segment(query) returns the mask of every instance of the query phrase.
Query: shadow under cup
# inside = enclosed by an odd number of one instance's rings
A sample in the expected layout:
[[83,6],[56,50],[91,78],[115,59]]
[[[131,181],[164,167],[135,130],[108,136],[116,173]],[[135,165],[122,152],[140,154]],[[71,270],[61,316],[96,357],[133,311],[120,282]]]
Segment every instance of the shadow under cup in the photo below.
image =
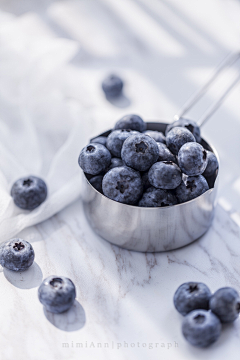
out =
[[[114,244],[127,249],[144,252],[155,252],[173,250],[189,244],[197,239],[205,233],[209,228],[213,220],[215,208],[219,174],[218,176],[218,169],[215,174],[207,179],[210,189],[200,196],[188,202],[167,207],[159,207],[149,208],[133,206],[124,204],[111,200],[97,191],[88,181],[88,176],[82,172],[82,197],[85,213],[90,225],[96,233],[106,240]],[[147,122],[147,129],[160,131],[164,133],[168,123],[163,123]],[[218,157],[216,152],[203,138],[201,144],[206,150],[212,151]],[[110,130],[100,135],[107,136],[112,131]]]

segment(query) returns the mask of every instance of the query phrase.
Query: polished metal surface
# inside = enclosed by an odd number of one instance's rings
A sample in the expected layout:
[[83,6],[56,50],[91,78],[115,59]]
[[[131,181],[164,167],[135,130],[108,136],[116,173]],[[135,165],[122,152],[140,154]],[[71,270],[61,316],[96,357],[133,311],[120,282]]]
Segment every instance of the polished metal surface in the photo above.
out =
[[[209,179],[210,189],[199,197],[188,202],[168,207],[148,208],[132,206],[119,203],[104,196],[92,187],[84,173],[82,171],[82,196],[85,212],[89,222],[94,231],[103,238],[114,244],[127,249],[144,252],[155,252],[172,250],[183,246],[189,244],[204,234],[209,228],[213,220],[219,173]],[[165,132],[167,123],[147,123],[147,128],[153,130]],[[205,148],[213,151],[218,158],[216,152],[206,141],[202,140],[202,144]],[[108,135],[110,131],[100,135]]]

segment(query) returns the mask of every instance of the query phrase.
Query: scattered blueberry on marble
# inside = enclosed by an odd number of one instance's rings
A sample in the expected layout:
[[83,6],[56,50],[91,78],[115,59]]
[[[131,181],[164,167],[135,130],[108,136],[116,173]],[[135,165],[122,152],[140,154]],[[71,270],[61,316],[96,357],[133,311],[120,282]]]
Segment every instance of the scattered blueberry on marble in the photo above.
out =
[[166,143],[166,139],[163,133],[158,131],[151,130],[147,130],[143,132],[146,133],[144,134],[151,136],[156,142],[165,144]]
[[171,161],[177,163],[176,157],[175,157],[167,147],[165,144],[158,142],[157,141],[159,152],[159,156],[158,161]]
[[212,296],[210,300],[210,308],[213,313],[219,318],[222,323],[227,323],[235,321],[238,318],[240,310],[240,298],[238,292],[234,289],[230,287],[225,287],[217,290]]
[[194,310],[187,314],[183,321],[182,326],[182,332],[186,340],[192,345],[197,347],[204,348],[209,346],[215,342],[219,337],[221,333],[222,326],[220,321],[217,316],[210,311],[205,310],[201,309],[196,309],[198,310]]
[[195,176],[200,175],[203,173],[207,166],[208,160],[207,156],[207,152],[199,143],[193,142],[188,142],[181,147],[178,154],[178,162],[179,166],[184,174],[191,176]]
[[35,256],[35,254],[31,244],[25,240],[19,238],[15,238],[1,244],[0,249],[0,262],[1,266],[10,270],[16,271],[18,272],[27,270],[33,263]]
[[195,121],[189,119],[183,118],[178,119],[180,120],[175,121],[167,126],[165,133],[166,137],[169,131],[175,127],[184,127],[188,130],[193,134],[195,138],[198,143],[201,143],[201,139],[200,128]]
[[95,175],[97,176],[93,176],[89,181],[94,188],[101,193],[103,193],[102,189],[102,185],[103,175]]
[[104,79],[102,83],[102,88],[104,92],[107,97],[112,98],[120,96],[122,92],[123,86],[124,85],[123,81],[119,76],[112,74],[111,74]]
[[82,149],[81,153],[80,153],[78,161],[79,165],[83,170],[85,172],[92,175],[97,175],[106,170],[110,164],[111,162],[111,155],[109,151],[104,145],[97,143],[90,143]]
[[182,174],[180,169],[174,162],[170,161],[160,161],[162,162],[157,162],[149,169],[148,176],[150,184],[156,188],[163,189],[174,189],[178,187],[182,181]]
[[141,132],[145,131],[146,129],[146,124],[140,116],[133,114],[123,116],[120,120],[119,119],[115,125],[115,130],[122,129],[128,129],[135,130]]
[[144,207],[164,207],[174,205],[178,203],[176,198],[174,194],[170,191],[161,189],[157,189],[152,186],[147,189],[139,202],[139,206]]
[[175,193],[179,203],[183,203],[191,200],[201,195],[208,190],[210,189],[206,180],[202,175],[194,176],[189,176],[183,175],[181,184],[175,189]]
[[47,187],[45,182],[41,178],[34,176],[29,176],[22,178],[18,179],[13,185],[11,189],[11,195],[13,199],[15,204],[20,208],[26,210],[33,210],[42,204],[45,200],[47,196]]
[[206,177],[212,176],[216,171],[218,169],[219,165],[217,158],[213,152],[209,151],[207,151],[207,166],[205,170],[202,175]]
[[131,167],[136,170],[141,171],[146,171],[158,160],[159,154],[158,146],[155,140],[149,136],[144,134],[139,134],[130,136],[124,141],[121,154],[123,160],[127,166]]
[[107,138],[108,137],[103,136],[99,136],[91,140],[91,143],[98,143],[103,145],[106,146]]
[[56,314],[62,313],[70,309],[73,304],[76,297],[76,291],[74,283],[70,279],[63,276],[50,276],[44,279],[38,290],[38,296],[39,300],[48,311],[54,313],[58,313]]
[[122,203],[127,204],[133,205],[137,203],[142,194],[143,189],[142,180],[139,172],[130,168],[131,167],[124,166],[120,167],[116,167],[112,169],[106,173],[103,179],[102,186],[104,195],[111,199]]
[[211,292],[209,288],[204,283],[198,282],[187,282],[180,285],[176,291],[174,295],[174,305],[178,312],[184,316],[190,312],[197,309],[202,309],[209,310],[209,301],[211,296]]
[[174,155],[178,155],[178,153],[181,147],[185,144],[190,142],[194,142],[196,141],[195,138],[191,132],[187,129],[183,127],[175,127],[167,133],[166,140],[166,144],[169,149]]
[[106,146],[113,156],[120,158],[121,157],[121,153],[122,147],[124,142],[129,136],[138,134],[139,132],[133,130],[127,129],[123,129],[119,130],[115,130],[111,132],[107,138]]

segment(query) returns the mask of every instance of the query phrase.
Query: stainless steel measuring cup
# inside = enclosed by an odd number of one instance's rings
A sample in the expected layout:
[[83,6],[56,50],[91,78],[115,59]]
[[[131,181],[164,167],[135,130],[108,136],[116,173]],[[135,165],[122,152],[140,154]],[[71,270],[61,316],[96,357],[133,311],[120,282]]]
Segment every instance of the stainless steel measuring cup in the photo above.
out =
[[[219,170],[208,180],[210,189],[199,197],[185,203],[167,207],[156,207],[152,208],[138,207],[124,204],[111,200],[97,191],[90,183],[86,174],[82,173],[82,197],[85,213],[91,226],[98,235],[114,244],[127,249],[144,252],[155,252],[172,250],[183,246],[189,244],[204,234],[209,228],[213,220],[218,184]],[[178,119],[187,113],[205,93],[224,68],[231,65],[240,58],[240,52],[230,56],[219,66],[209,81],[187,102],[179,113],[174,119]],[[211,117],[240,78],[239,76],[215,104],[200,118],[199,125],[201,125]],[[156,130],[164,132],[168,124],[163,122],[147,122],[147,129],[152,130]],[[213,151],[218,158],[216,150],[202,138],[202,144],[205,149]],[[106,136],[112,131],[109,130],[99,135]]]

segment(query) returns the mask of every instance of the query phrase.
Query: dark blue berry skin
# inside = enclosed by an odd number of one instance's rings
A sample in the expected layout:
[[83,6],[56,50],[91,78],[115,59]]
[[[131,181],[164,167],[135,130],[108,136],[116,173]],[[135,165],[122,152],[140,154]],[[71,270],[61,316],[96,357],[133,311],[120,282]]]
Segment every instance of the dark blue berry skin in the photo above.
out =
[[186,282],[179,286],[174,295],[174,305],[177,311],[184,316],[190,312],[196,309],[202,309],[209,310],[209,301],[211,296],[211,292],[209,288],[203,283],[197,282]]
[[150,136],[151,136],[156,142],[165,144],[166,143],[166,139],[162,132],[150,130],[147,130],[143,133]]
[[106,170],[110,164],[111,162],[111,155],[109,151],[106,147],[101,144],[97,143],[90,143],[90,144],[84,147],[81,151],[78,161],[79,165],[85,173],[87,173],[93,175],[97,175]]
[[190,142],[194,142],[196,141],[195,138],[191,132],[183,127],[175,127],[167,133],[166,140],[166,144],[169,149],[174,155],[178,155],[178,153],[181,147],[185,144]]
[[203,176],[204,176],[208,177],[213,175],[219,167],[219,164],[217,159],[215,155],[215,154],[210,151],[207,151],[207,166],[204,172],[203,171]]
[[112,169],[106,173],[103,179],[102,186],[104,195],[111,199],[121,203],[133,205],[137,203],[142,194],[143,188],[142,182],[141,178],[140,173],[126,166],[116,167]]
[[93,176],[89,181],[94,188],[101,193],[103,193],[102,189],[102,185],[103,175],[95,175],[97,176]]
[[35,256],[35,254],[31,244],[24,240],[19,238],[15,238],[5,242],[0,246],[0,262],[1,266],[10,270],[16,271],[18,272],[27,270],[33,263]]
[[125,164],[121,158],[117,158],[113,157],[111,160],[111,162],[108,168],[108,171],[116,167],[122,166],[126,165]]
[[183,179],[180,185],[175,189],[175,193],[179,203],[183,203],[191,200],[201,195],[208,190],[209,190],[209,187],[207,182],[205,178],[201,175],[197,176],[193,176],[191,177],[187,176],[183,176]]
[[149,180],[150,184],[156,188],[163,189],[174,189],[178,187],[182,181],[182,174],[180,168],[174,163],[170,161],[162,161],[154,164],[152,166],[149,170],[148,175]]
[[179,120],[175,121],[167,126],[165,133],[166,137],[169,131],[175,127],[184,127],[188,130],[193,134],[195,138],[198,143],[201,143],[201,137],[200,128],[195,121],[184,118],[180,118]]
[[107,138],[108,137],[103,136],[99,136],[91,140],[91,143],[98,143],[103,145],[106,146]]
[[120,130],[115,130],[111,132],[107,139],[106,146],[113,156],[120,158],[121,157],[121,153],[122,147],[124,142],[129,136],[138,134],[139,132],[128,129],[122,129]]
[[39,300],[48,311],[54,313],[58,313],[56,314],[62,313],[68,310],[73,304],[76,297],[76,291],[75,286],[72,281],[68,278],[61,276],[49,276],[43,281],[38,290],[38,296]]
[[190,142],[185,144],[184,144],[179,151],[178,156],[178,162],[179,166],[183,173],[189,176],[194,176],[201,175],[204,171],[206,169],[208,160],[207,157],[207,151],[199,144],[195,142]]
[[157,142],[159,151],[159,156],[158,161],[171,161],[177,163],[176,157],[175,157],[167,147],[165,144]]
[[154,139],[147,135],[143,134],[137,134],[139,135],[134,135],[127,138],[123,144],[121,156],[126,165],[131,167],[136,170],[141,171],[146,171],[158,160],[159,154],[158,146]]
[[149,187],[146,191],[139,202],[139,206],[142,207],[164,207],[173,205],[177,204],[177,200],[174,194],[167,190],[157,189],[153,187]]
[[117,122],[115,126],[115,130],[122,129],[128,129],[135,130],[141,132],[145,131],[146,129],[146,124],[140,116],[133,114],[129,114],[131,115],[126,115],[123,117],[118,121]]
[[102,88],[106,96],[107,97],[112,98],[117,97],[121,95],[124,83],[123,82],[121,78],[113,74],[111,74],[104,79],[102,83]]
[[47,188],[46,184],[42,179],[35,176],[29,176],[27,177],[21,178],[14,183],[11,190],[11,195],[13,198],[15,204],[20,208],[26,210],[33,210],[39,206],[44,202],[47,196]]
[[182,325],[182,332],[186,340],[192,345],[200,348],[204,348],[209,346],[215,342],[219,337],[221,333],[222,326],[220,321],[217,316],[210,311],[200,309],[194,310],[187,315],[184,319]]
[[238,318],[240,310],[240,299],[239,295],[236,290],[230,287],[223,287],[225,288],[221,288],[215,292],[212,296],[210,300],[210,308],[213,313],[217,316],[222,323],[227,323],[235,321]]

